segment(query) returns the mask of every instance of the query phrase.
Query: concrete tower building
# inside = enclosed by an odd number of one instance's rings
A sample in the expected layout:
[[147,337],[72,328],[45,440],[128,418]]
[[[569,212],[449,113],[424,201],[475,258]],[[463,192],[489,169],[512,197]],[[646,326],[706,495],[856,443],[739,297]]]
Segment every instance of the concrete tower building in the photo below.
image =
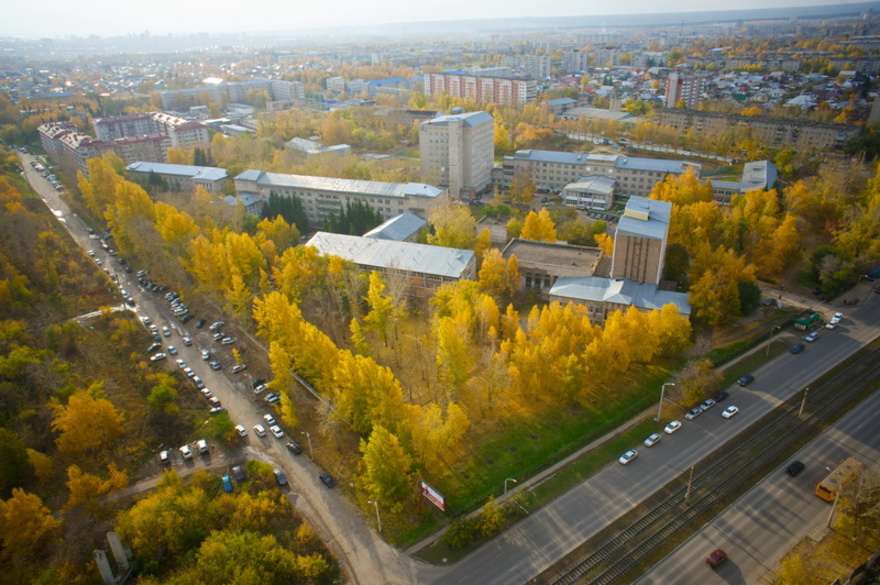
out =
[[629,199],[622,217],[618,224],[615,237],[611,273],[612,278],[624,277],[640,283],[648,283],[658,285],[663,275],[664,259],[672,207],[671,203],[634,196]]
[[449,194],[452,199],[462,198],[469,199],[489,185],[494,161],[494,118],[485,111],[438,117],[421,123],[419,132],[422,178],[428,184],[448,187]]

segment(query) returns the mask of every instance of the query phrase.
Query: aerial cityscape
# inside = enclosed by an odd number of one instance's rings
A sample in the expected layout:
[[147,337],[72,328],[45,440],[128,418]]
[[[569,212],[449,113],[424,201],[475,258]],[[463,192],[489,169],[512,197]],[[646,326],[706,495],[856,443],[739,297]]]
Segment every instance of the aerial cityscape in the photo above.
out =
[[624,7],[451,2],[440,10],[392,2],[295,8],[287,4],[113,7],[86,2],[15,6],[0,27],[0,575],[11,584],[613,584],[880,584],[880,393],[880,2],[826,4],[797,1],[710,8],[684,0],[662,7],[638,1]]

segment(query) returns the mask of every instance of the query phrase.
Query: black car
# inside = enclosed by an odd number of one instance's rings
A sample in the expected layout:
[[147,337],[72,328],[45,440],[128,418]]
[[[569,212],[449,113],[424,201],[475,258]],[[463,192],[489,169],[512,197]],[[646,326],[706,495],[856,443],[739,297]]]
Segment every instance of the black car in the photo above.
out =
[[737,382],[739,386],[746,386],[753,382],[755,379],[754,375],[748,374],[739,378],[738,382]]
[[721,402],[725,400],[729,397],[729,393],[726,391],[722,390],[717,392],[714,396],[714,400],[717,402]]
[[793,477],[798,475],[805,468],[805,464],[799,461],[794,461],[785,470],[787,474]]
[[330,488],[334,487],[335,483],[334,479],[328,473],[324,473],[319,476],[320,481],[327,487]]
[[255,388],[261,385],[266,383],[266,379],[262,377],[258,377],[251,382],[252,386],[252,388]]
[[799,342],[791,347],[789,351],[793,354],[797,354],[802,352],[805,348],[805,344]]
[[302,453],[302,447],[295,441],[290,441],[286,443],[286,448],[294,454],[298,455]]
[[180,320],[182,324],[186,324],[187,323],[194,318],[192,314],[188,314],[181,317]]
[[154,343],[147,348],[147,353],[152,353],[160,349],[161,349],[162,345],[161,343]]
[[232,475],[239,482],[244,480],[246,476],[244,472],[240,466],[233,466],[231,470]]
[[199,319],[198,321],[197,319],[195,326],[200,329],[206,324],[206,320],[204,319]]

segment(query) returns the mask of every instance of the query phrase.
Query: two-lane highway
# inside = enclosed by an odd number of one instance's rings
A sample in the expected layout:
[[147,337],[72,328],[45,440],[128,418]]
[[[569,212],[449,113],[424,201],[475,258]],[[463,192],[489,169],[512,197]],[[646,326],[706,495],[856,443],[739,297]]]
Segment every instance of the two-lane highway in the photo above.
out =
[[[816,486],[832,469],[849,456],[855,456],[870,468],[880,466],[880,434],[875,423],[880,415],[880,393],[877,393],[843,417],[828,430],[790,459],[805,462],[806,469],[796,477],[786,475],[783,467],[762,481],[656,566],[638,581],[639,585],[661,585],[698,583],[708,585],[759,583],[764,574],[775,569],[781,557],[800,539],[828,522],[832,505],[813,494]],[[715,548],[722,548],[729,556],[728,560],[714,571],[705,564],[705,557]]]

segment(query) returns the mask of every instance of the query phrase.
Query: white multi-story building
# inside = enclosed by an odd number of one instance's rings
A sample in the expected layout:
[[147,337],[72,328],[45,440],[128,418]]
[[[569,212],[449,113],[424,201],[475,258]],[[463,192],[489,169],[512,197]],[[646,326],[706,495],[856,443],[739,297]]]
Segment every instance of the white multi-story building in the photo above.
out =
[[229,178],[224,168],[147,162],[136,162],[125,167],[131,176],[143,182],[147,182],[152,174],[165,181],[170,189],[176,191],[192,191],[198,186],[215,195],[221,195]]
[[584,71],[590,67],[590,55],[587,51],[573,50],[563,52],[562,65],[563,72],[580,72]]
[[469,199],[489,185],[494,157],[494,118],[485,111],[443,116],[420,123],[419,129],[422,178],[429,183],[448,187],[451,197]]
[[448,192],[444,189],[420,183],[393,183],[336,178],[269,173],[257,170],[248,170],[235,177],[234,181],[238,195],[255,195],[266,201],[273,192],[280,197],[298,197],[302,202],[311,226],[322,227],[331,213],[338,217],[348,204],[357,200],[368,204],[379,212],[385,221],[403,213],[413,213],[426,218],[435,207],[448,203]]
[[700,101],[703,85],[706,78],[704,76],[691,73],[672,72],[667,81],[665,100],[665,104],[667,108],[674,108],[679,101],[683,101],[688,109],[695,109]]
[[[664,180],[667,175],[682,175],[692,168],[699,173],[700,165],[684,161],[632,157],[623,155],[607,155],[538,150],[519,150],[512,156],[504,156],[502,179],[502,186],[507,187],[517,173],[530,173],[537,188],[560,191],[586,177],[605,177],[614,181],[614,186],[602,186],[613,194],[615,202],[622,203],[632,196],[647,197],[657,182]],[[595,197],[591,203],[595,209],[600,199]]]
[[534,79],[517,79],[485,74],[481,71],[476,72],[459,72],[429,73],[424,76],[424,88],[427,95],[447,94],[481,103],[496,103],[503,106],[510,106],[521,107],[530,102],[535,100],[537,96],[537,85]]
[[161,134],[169,137],[172,147],[187,149],[198,147],[207,148],[210,144],[209,128],[202,123],[188,120],[162,112],[147,113],[96,119],[94,123],[96,136],[98,140],[104,141],[155,134]]

